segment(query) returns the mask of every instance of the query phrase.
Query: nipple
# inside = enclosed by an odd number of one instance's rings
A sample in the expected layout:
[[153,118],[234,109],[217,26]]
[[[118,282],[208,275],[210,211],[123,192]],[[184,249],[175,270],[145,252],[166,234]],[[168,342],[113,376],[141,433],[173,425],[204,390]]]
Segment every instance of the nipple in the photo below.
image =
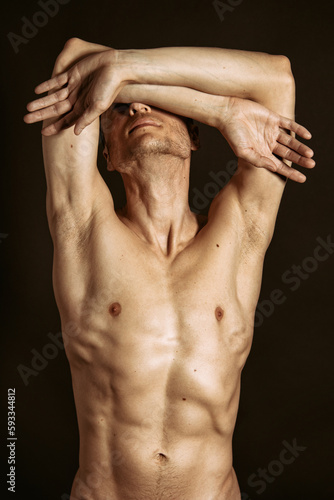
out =
[[223,309],[219,306],[215,309],[215,315],[217,320],[220,321],[222,320],[224,313]]
[[118,316],[121,312],[122,309],[120,304],[117,302],[115,302],[110,305],[109,310],[110,314],[115,317],[116,316]]

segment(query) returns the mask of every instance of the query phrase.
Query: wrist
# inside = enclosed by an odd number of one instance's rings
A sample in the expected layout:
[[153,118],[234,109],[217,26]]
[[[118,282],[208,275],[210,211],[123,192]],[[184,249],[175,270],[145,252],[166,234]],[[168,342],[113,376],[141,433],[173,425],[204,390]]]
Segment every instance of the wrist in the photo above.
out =
[[117,65],[122,76],[123,81],[127,84],[146,83],[150,82],[145,81],[144,72],[145,74],[144,68],[148,69],[148,62],[143,59],[142,50],[124,49],[116,50],[116,57]]
[[157,85],[186,86],[177,81],[172,81],[170,68],[159,51],[164,49],[123,49],[118,51],[118,62],[126,83]]
[[215,126],[224,136],[224,131],[228,123],[232,108],[234,99],[236,98],[228,96],[217,96],[217,104],[215,116]]

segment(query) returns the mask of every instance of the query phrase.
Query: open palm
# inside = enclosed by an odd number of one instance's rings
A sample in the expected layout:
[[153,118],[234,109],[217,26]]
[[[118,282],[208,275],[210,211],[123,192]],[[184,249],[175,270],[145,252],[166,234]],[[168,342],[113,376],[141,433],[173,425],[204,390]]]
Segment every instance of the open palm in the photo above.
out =
[[315,162],[311,159],[314,151],[290,135],[290,131],[305,139],[311,139],[311,134],[307,129],[292,120],[281,116],[269,110],[263,106],[250,100],[235,98],[231,98],[227,112],[222,121],[222,125],[219,129],[230,145],[236,156],[250,163],[256,167],[272,170],[298,182],[304,182],[305,176],[279,159],[275,155],[306,168],[314,168]]

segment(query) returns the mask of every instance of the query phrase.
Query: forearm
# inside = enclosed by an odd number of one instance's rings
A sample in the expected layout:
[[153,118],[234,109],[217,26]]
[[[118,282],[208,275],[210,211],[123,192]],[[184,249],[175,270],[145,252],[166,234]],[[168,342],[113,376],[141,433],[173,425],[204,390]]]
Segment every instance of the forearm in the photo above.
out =
[[118,62],[123,69],[125,77],[129,82],[156,85],[167,85],[192,88],[206,93],[227,96],[231,96],[250,99],[265,105],[269,95],[275,98],[281,91],[281,85],[289,75],[289,61],[283,56],[274,56],[263,53],[217,48],[195,47],[168,47],[164,48],[131,50],[118,50]]
[[220,124],[228,105],[229,98],[227,97],[209,94],[188,88],[184,87],[156,85],[134,84],[127,84],[116,97],[115,102],[143,102],[149,105],[163,109],[171,113],[191,118],[204,124],[218,128]]

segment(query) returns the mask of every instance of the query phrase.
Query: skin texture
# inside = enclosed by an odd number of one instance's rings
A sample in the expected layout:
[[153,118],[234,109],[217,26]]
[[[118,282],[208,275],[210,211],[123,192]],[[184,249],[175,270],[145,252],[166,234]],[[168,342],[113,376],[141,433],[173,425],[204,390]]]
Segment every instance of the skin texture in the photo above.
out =
[[[111,195],[96,167],[98,120],[93,120],[78,136],[73,133],[75,124],[42,138],[48,188],[47,211],[54,248],[53,278],[55,295],[60,314],[66,353],[70,364],[80,435],[79,468],[72,487],[71,500],[205,500],[240,500],[240,492],[232,463],[232,439],[239,401],[241,372],[251,348],[254,315],[261,284],[263,260],[270,241],[285,180],[265,168],[257,168],[241,159],[237,175],[214,199],[207,218],[192,213],[188,203],[190,156],[199,146],[197,128],[188,126],[179,114],[181,103],[156,87],[152,90],[154,104],[129,100],[129,104],[108,108],[103,115],[106,145],[104,152],[108,169],[121,172],[127,196],[127,206],[115,211]],[[230,121],[219,118],[226,113],[212,113],[217,98],[205,94],[195,103],[193,92],[206,92],[198,79],[198,89],[179,88],[190,116],[218,126],[234,147],[234,118],[239,112],[229,113]],[[105,50],[98,46],[76,42],[67,48],[55,66],[54,75],[59,74],[84,55]],[[294,89],[283,85],[278,101],[264,102],[273,110],[293,119]],[[118,103],[133,95],[134,87],[123,85]],[[141,118],[155,123],[130,130]],[[256,109],[257,129],[262,138],[263,121]],[[58,120],[49,116],[44,125],[44,130]],[[229,110],[241,106],[236,99],[228,105]],[[187,78],[169,84],[186,85]],[[145,83],[160,86],[159,79]],[[148,92],[143,79],[141,91]]]
[[[59,287],[67,289],[78,273],[85,284],[68,293],[72,297],[87,290],[83,299],[72,305],[66,320],[78,324],[78,334],[67,346],[82,442],[80,453],[80,469],[73,487],[74,498],[83,481],[89,487],[89,476],[93,476],[99,485],[86,498],[102,498],[106,491],[113,498],[157,498],[212,499],[239,498],[239,490],[232,466],[231,440],[238,406],[241,370],[250,348],[252,333],[252,315],[239,301],[236,291],[236,273],[240,265],[240,252],[249,250],[248,257],[260,271],[263,255],[249,248],[246,235],[233,235],[232,228],[218,234],[212,226],[190,212],[187,198],[191,144],[187,129],[181,119],[139,103],[132,103],[128,115],[116,114],[110,134],[109,149],[117,151],[108,164],[118,167],[130,198],[128,205],[113,218],[101,212],[91,222],[88,234],[81,237],[91,242],[79,250],[73,244],[68,245],[71,273],[59,273],[64,281]],[[128,136],[125,131],[137,113],[149,115],[160,123],[160,127],[141,127]],[[260,282],[257,278],[249,292],[249,300],[255,300]],[[62,311],[62,292],[57,299]]]

